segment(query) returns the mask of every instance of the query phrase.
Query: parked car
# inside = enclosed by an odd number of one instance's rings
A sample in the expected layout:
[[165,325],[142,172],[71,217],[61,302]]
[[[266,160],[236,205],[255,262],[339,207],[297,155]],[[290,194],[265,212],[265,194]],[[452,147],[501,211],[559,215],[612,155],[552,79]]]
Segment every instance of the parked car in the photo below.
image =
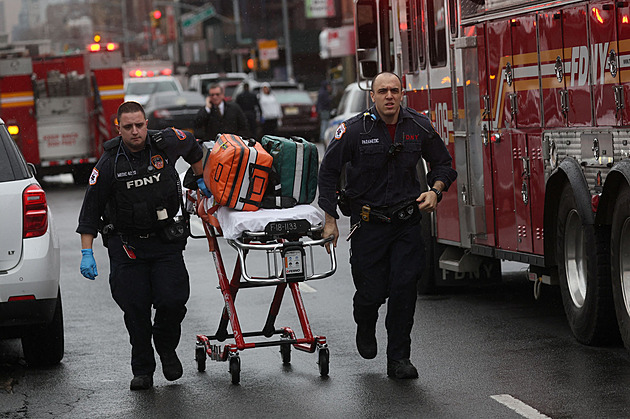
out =
[[[271,92],[275,95],[282,109],[283,115],[277,129],[277,134],[281,136],[299,136],[311,141],[316,141],[319,137],[319,117],[316,109],[316,105],[310,94],[295,82],[277,81],[268,82],[271,88]],[[250,90],[258,96],[260,92],[263,82],[250,80],[248,82],[250,86]],[[234,99],[243,91],[242,82],[234,92]]]
[[46,194],[36,179],[34,166],[26,162],[3,122],[0,118],[0,211],[2,215],[0,225],[0,338],[21,338],[25,361],[32,366],[47,366],[59,363],[64,355],[64,332],[62,302],[60,288],[60,247],[51,212],[47,204]]
[[[304,90],[299,84],[289,81],[267,81],[270,85],[271,89],[274,93],[278,90]],[[255,80],[245,80],[239,84],[233,93],[233,97],[236,98],[243,90],[243,86],[246,81],[250,85],[250,91],[258,95],[261,89],[261,85],[266,82]]]
[[325,132],[324,141],[325,145],[327,146],[334,136],[337,129],[342,122],[363,111],[371,105],[369,93],[370,92],[360,89],[357,83],[351,83],[345,88],[338,105],[337,108],[332,111],[328,126]]
[[162,92],[151,95],[145,106],[145,111],[148,121],[148,129],[160,129],[172,127],[194,132],[194,123],[196,115],[200,108],[205,106],[205,98],[194,92],[185,91],[181,92]]
[[[207,96],[209,85],[217,83],[229,83],[224,86],[234,86],[247,79],[248,79],[248,74],[241,72],[230,72],[226,73],[212,73],[192,75],[188,81],[188,91],[194,91],[204,96]],[[226,97],[231,96],[231,91],[229,96],[226,90]]]
[[152,94],[162,92],[170,92],[179,93],[184,91],[179,80],[172,76],[159,76],[155,77],[131,78],[125,79],[124,86],[125,94],[124,101],[135,101],[144,106],[147,102]]

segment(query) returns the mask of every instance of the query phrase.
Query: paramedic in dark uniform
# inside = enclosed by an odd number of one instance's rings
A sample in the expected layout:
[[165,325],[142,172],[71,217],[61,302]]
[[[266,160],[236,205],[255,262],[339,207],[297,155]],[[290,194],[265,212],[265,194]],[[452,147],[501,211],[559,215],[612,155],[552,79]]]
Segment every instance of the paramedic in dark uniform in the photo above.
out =
[[[92,172],[79,217],[77,232],[81,235],[82,255],[81,274],[89,279],[94,279],[98,273],[92,250],[93,242],[100,230],[107,247],[110,260],[110,285],[113,298],[124,312],[124,321],[132,344],[131,365],[134,377],[130,384],[131,390],[151,389],[156,365],[152,343],[160,357],[164,376],[169,382],[182,377],[182,366],[176,354],[189,293],[189,279],[183,258],[187,235],[187,218],[176,217],[181,208],[182,195],[175,163],[180,156],[191,165],[195,174],[202,175],[202,150],[192,134],[172,128],[148,132],[145,111],[138,102],[125,102],[118,107],[117,119],[119,136],[106,142],[103,154]],[[152,307],[156,310],[152,323]],[[201,178],[200,187],[204,186]]]
[[[373,79],[370,95],[375,106],[341,123],[323,158],[318,178],[319,194],[318,204],[325,212],[324,237],[335,236],[332,243],[335,247],[339,236],[336,190],[342,167],[346,164],[346,199],[350,199],[351,225],[351,250],[350,261],[356,290],[353,300],[353,316],[357,326],[356,345],[361,356],[370,360],[377,355],[377,346],[375,332],[379,307],[387,301],[386,327],[387,331],[387,375],[396,379],[417,378],[419,373],[410,361],[411,332],[417,295],[416,283],[422,271],[424,258],[424,247],[421,241],[421,212],[435,211],[442,195],[456,178],[457,174],[451,167],[452,160],[443,141],[435,131],[428,119],[415,111],[401,106],[403,91],[400,78],[394,73],[382,72]],[[426,178],[431,189],[423,194],[415,166],[422,157],[431,166]]]

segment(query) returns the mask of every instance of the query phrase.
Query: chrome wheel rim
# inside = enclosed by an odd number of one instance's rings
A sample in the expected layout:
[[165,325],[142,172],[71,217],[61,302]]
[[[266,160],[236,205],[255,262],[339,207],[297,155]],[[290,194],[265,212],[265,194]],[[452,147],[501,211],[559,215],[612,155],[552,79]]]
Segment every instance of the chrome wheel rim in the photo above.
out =
[[626,218],[621,230],[621,233],[619,243],[619,250],[618,254],[619,260],[619,272],[624,303],[626,312],[630,317],[630,218]]
[[[584,235],[581,219],[576,209],[572,209],[569,213],[566,220],[564,244],[564,261],[568,290],[573,302],[576,307],[581,308],[583,305],[586,297],[587,283],[587,276],[585,250]],[[629,295],[630,297],[630,276],[628,279]]]

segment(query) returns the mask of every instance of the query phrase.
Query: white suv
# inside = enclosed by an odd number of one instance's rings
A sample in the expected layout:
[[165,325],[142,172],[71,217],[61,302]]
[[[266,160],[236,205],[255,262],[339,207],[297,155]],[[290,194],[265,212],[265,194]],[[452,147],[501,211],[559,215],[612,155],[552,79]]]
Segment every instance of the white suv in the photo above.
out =
[[64,334],[61,296],[59,284],[60,278],[60,252],[59,239],[54,228],[52,215],[47,203],[46,195],[34,176],[34,167],[27,164],[3,122],[0,118],[0,215],[0,311],[0,338],[21,338],[24,356],[30,366],[47,366],[59,363],[64,356]]
[[172,76],[156,76],[154,77],[147,77],[129,78],[125,80],[124,85],[125,96],[124,97],[124,101],[135,101],[145,106],[152,94],[160,92],[175,92],[180,93],[184,91],[178,79]]

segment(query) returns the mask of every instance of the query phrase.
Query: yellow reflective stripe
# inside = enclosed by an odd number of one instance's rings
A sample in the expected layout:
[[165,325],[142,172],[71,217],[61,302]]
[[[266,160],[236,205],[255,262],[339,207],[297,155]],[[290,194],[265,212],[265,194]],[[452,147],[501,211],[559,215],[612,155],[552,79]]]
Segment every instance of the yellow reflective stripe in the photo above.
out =
[[99,86],[99,90],[101,98],[105,100],[124,99],[124,85],[109,85],[107,86]]
[[31,91],[24,91],[23,92],[7,93],[0,94],[0,107],[5,108],[13,107],[30,106],[34,106],[34,97]]

